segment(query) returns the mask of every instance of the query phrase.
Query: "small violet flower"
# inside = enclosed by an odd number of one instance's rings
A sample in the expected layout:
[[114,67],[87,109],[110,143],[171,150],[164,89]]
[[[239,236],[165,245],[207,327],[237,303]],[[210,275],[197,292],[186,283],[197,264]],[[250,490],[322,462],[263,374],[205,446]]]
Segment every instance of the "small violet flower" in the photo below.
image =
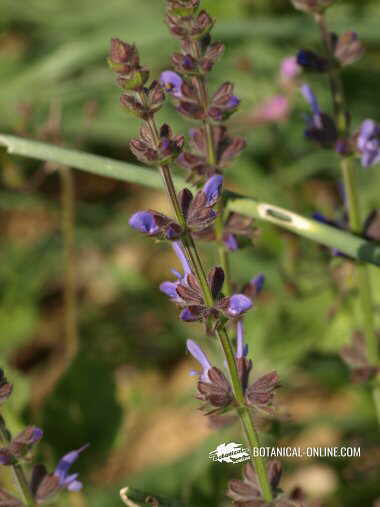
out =
[[229,234],[225,234],[223,238],[223,241],[226,247],[231,251],[235,251],[239,248],[237,240],[235,235],[231,233],[227,233]]
[[182,78],[176,73],[172,71],[163,71],[160,76],[160,82],[164,87],[167,92],[171,94],[175,97],[180,98],[182,94],[181,93],[181,89],[183,82]]
[[309,104],[312,110],[313,116],[316,117],[320,116],[321,113],[317,99],[310,86],[304,83],[301,87],[301,92],[305,99]]
[[223,182],[223,176],[219,174],[215,174],[207,180],[203,188],[203,193],[206,194],[207,200],[207,206],[211,206],[216,203],[219,198],[221,194]]
[[87,448],[89,444],[87,444],[76,450],[72,451],[63,456],[59,462],[55,470],[53,475],[59,479],[59,484],[61,488],[66,488],[70,491],[79,491],[82,487],[82,483],[77,480],[78,473],[68,475],[68,471],[71,466],[78,458],[81,452]]
[[186,280],[187,275],[191,273],[191,269],[186,257],[179,242],[173,242],[172,246],[176,255],[180,261],[184,272],[183,275],[179,272],[173,269],[172,272],[177,278],[175,282],[166,281],[161,284],[159,288],[165,294],[174,302],[182,302],[182,300],[177,293],[177,287],[182,280]]
[[199,375],[199,379],[204,382],[211,382],[208,376],[208,372],[212,367],[212,366],[207,357],[198,344],[192,340],[188,339],[186,343],[187,349],[191,354],[200,364],[202,368],[202,372],[194,371],[194,370],[190,373],[193,375]]
[[327,148],[335,147],[338,139],[338,135],[334,120],[328,115],[322,112],[321,111],[316,97],[311,88],[307,84],[301,85],[301,92],[305,99],[309,104],[313,113],[308,119],[305,135],[319,143],[322,147]]
[[229,299],[228,307],[226,311],[230,316],[234,318],[238,317],[247,311],[252,307],[252,303],[251,299],[246,296],[242,294],[233,294]]
[[143,233],[150,235],[154,235],[158,233],[160,229],[155,220],[154,216],[151,212],[147,211],[139,211],[132,215],[129,221],[129,225],[133,228]]
[[379,162],[380,162],[380,125],[375,122],[376,121],[370,119],[366,119],[362,124],[360,128],[359,134],[357,140],[357,145],[358,149],[361,153],[361,163],[364,168],[367,168]]

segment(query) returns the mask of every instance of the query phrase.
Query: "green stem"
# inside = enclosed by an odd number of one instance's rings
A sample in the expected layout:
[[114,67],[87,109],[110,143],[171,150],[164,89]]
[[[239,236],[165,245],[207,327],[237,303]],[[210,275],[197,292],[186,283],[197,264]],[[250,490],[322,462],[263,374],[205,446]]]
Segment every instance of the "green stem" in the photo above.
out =
[[[344,90],[339,68],[335,62],[332,41],[327,26],[325,13],[315,15],[315,20],[319,27],[322,39],[324,43],[329,63],[329,78],[336,122],[340,139],[344,141],[348,141],[350,128],[346,106]],[[379,353],[378,338],[375,331],[374,312],[374,305],[368,267],[359,261],[356,266],[356,276],[359,295],[359,301],[362,317],[362,326],[365,334],[368,361],[373,365],[377,365],[379,361]],[[362,222],[355,170],[351,157],[343,156],[340,163],[344,184],[344,188],[351,232],[358,235],[362,234]],[[378,376],[373,386],[373,396],[378,420],[380,425],[380,376]]]
[[[215,230],[216,240],[218,244],[218,250],[220,262],[225,274],[224,291],[227,296],[232,295],[230,267],[228,251],[227,251],[223,241],[224,229],[224,202],[220,200],[217,211],[218,213],[214,226]],[[207,117],[203,121],[203,125],[206,136],[207,144],[208,163],[212,166],[216,166],[217,160],[216,152],[214,142],[212,125]],[[193,77],[193,81],[199,93],[199,99],[203,107],[205,114],[207,114],[209,99],[205,79],[203,75]],[[192,50],[194,58],[199,60],[201,53],[199,43],[195,40],[192,44]]]
[[[170,169],[168,165],[161,165],[159,167],[166,191],[178,221],[184,229],[182,243],[195,275],[201,288],[204,301],[209,308],[214,305],[213,297],[208,283],[206,274],[197,247],[191,234],[186,225],[186,220],[182,212],[175,188]],[[237,369],[233,348],[224,325],[216,330],[216,334],[222,347],[226,360],[235,398],[238,406],[237,411],[241,421],[246,436],[251,449],[255,447],[259,447],[259,442],[257,433],[255,429],[250,410],[245,404],[245,400]],[[252,463],[257,472],[264,499],[268,502],[272,500],[272,494],[270,485],[268,479],[264,461],[260,456],[254,458],[252,453]],[[157,128],[153,118],[151,118],[145,123],[149,127],[156,146],[159,144],[159,137]]]
[[[36,505],[22,466],[19,462],[12,464],[11,466],[14,478],[24,502],[27,506],[32,507]],[[11,440],[9,431],[6,427],[5,421],[0,414],[0,439],[1,443],[5,446],[9,444]]]
[[253,465],[257,473],[263,497],[266,502],[270,502],[273,498],[264,461],[260,456],[254,458],[254,449],[260,447],[260,441],[252,417],[251,411],[246,405],[244,395],[239,376],[233,350],[225,327],[216,328],[216,333],[224,353],[228,367],[232,386],[237,406],[237,410],[243,429],[245,436],[250,448]]
[[[375,332],[374,313],[373,309],[372,294],[368,270],[366,266],[359,262],[356,269],[357,281],[359,292],[359,297],[363,320],[363,327],[365,330],[368,360],[373,364],[377,364],[379,358],[378,345],[378,339]],[[356,189],[357,187],[355,175],[355,169],[350,158],[342,158],[341,165],[343,176],[346,195],[347,206],[349,214],[350,229],[355,233],[360,234],[362,227],[362,222],[360,214],[360,208]]]

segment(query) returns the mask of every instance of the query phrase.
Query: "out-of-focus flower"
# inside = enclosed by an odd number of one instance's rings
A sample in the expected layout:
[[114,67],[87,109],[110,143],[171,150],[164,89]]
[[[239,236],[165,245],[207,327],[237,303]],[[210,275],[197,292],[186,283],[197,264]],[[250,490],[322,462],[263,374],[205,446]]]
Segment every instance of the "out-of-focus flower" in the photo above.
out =
[[209,382],[210,380],[208,376],[208,372],[212,367],[212,366],[206,355],[201,348],[195,341],[188,339],[186,343],[187,348],[191,355],[198,361],[202,368],[202,372],[192,370],[191,375],[199,375],[199,379],[204,382]]
[[286,96],[282,95],[278,95],[268,98],[261,104],[249,113],[248,120],[250,124],[257,125],[268,123],[279,122],[286,120],[289,114],[290,108],[289,100]]
[[6,401],[12,393],[13,387],[7,380],[4,374],[4,372],[0,367],[0,405]]
[[261,273],[260,274],[252,278],[243,288],[242,293],[247,296],[253,300],[260,294],[263,288],[265,281],[265,275]]
[[171,94],[175,97],[180,98],[182,94],[181,93],[181,89],[183,82],[183,80],[180,75],[175,72],[167,70],[161,73],[160,78],[160,82],[163,86],[166,91]]
[[362,123],[357,139],[357,147],[361,155],[361,163],[364,168],[367,168],[379,162],[380,162],[380,125],[371,119],[367,119]]
[[283,59],[280,66],[280,82],[285,85],[292,83],[301,72],[300,66],[298,65],[296,57],[291,56]]
[[309,104],[313,113],[308,119],[307,124],[307,128],[305,131],[305,135],[319,143],[322,147],[327,148],[335,147],[337,141],[338,135],[335,123],[331,117],[321,111],[316,97],[311,88],[306,84],[301,85],[301,92],[305,99]]
[[305,49],[303,49],[298,52],[297,57],[297,61],[298,65],[304,69],[309,71],[322,73],[326,71],[328,66],[328,62],[325,58],[321,57],[313,51]]

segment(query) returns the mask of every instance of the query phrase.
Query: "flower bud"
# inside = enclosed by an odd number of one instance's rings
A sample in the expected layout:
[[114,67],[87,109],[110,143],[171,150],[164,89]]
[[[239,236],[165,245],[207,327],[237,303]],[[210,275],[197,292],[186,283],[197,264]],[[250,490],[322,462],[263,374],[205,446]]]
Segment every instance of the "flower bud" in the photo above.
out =
[[344,66],[351,64],[361,58],[364,52],[364,48],[363,43],[359,40],[358,35],[354,32],[348,31],[341,35],[338,39],[337,43],[335,47],[335,56],[338,61]]

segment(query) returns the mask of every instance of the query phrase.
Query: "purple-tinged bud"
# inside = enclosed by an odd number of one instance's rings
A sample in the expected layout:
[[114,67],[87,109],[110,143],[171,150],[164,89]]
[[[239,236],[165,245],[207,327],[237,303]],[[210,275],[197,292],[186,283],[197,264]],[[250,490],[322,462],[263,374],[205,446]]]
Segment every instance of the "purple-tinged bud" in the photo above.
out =
[[335,0],[290,0],[296,9],[311,13],[318,13],[322,12],[334,3]]
[[167,9],[170,14],[181,17],[186,17],[194,15],[199,6],[200,0],[169,0],[168,2]]
[[219,174],[215,174],[215,175],[208,179],[204,186],[202,190],[205,195],[206,195],[207,199],[207,206],[211,206],[215,204],[221,196],[223,183],[223,176]]
[[340,62],[342,66],[345,66],[353,63],[361,58],[364,52],[364,47],[363,43],[359,39],[357,33],[349,31],[341,35],[338,39],[337,43],[335,47],[335,55],[336,59]]
[[362,123],[357,139],[357,147],[361,155],[361,163],[364,168],[367,168],[379,162],[380,162],[380,125],[371,119],[367,119]]
[[200,316],[199,313],[194,313],[188,308],[184,308],[180,313],[179,317],[182,321],[187,322],[194,322],[200,320]]
[[146,211],[139,211],[134,214],[129,220],[129,225],[133,228],[145,234],[152,236],[156,235],[160,232],[160,228],[157,224],[154,216],[152,212]]
[[202,372],[197,372],[201,381],[205,382],[209,382],[208,372],[212,367],[212,366],[207,357],[199,345],[194,341],[189,339],[186,343],[187,348],[191,355],[198,361],[202,368]]
[[226,312],[230,317],[235,318],[240,316],[247,311],[252,307],[252,303],[251,299],[246,296],[242,294],[233,294],[229,299],[227,308]]
[[208,284],[210,288],[213,299],[217,298],[223,287],[225,276],[223,269],[220,267],[216,266],[209,271],[208,276]]
[[130,72],[139,68],[139,56],[135,45],[131,45],[120,40],[121,39],[113,38],[111,42],[110,54],[108,58],[108,62],[112,70],[121,74],[129,74]]
[[214,42],[208,46],[202,60],[201,66],[203,71],[207,72],[211,71],[218,59],[220,58],[224,51],[224,45],[220,42]]
[[182,78],[176,73],[172,71],[163,71],[160,76],[160,82],[166,91],[175,97],[180,98],[182,97],[181,89],[183,82]]
[[193,26],[190,33],[190,38],[197,40],[204,38],[208,34],[212,28],[214,24],[214,19],[203,9],[198,15],[194,21]]

